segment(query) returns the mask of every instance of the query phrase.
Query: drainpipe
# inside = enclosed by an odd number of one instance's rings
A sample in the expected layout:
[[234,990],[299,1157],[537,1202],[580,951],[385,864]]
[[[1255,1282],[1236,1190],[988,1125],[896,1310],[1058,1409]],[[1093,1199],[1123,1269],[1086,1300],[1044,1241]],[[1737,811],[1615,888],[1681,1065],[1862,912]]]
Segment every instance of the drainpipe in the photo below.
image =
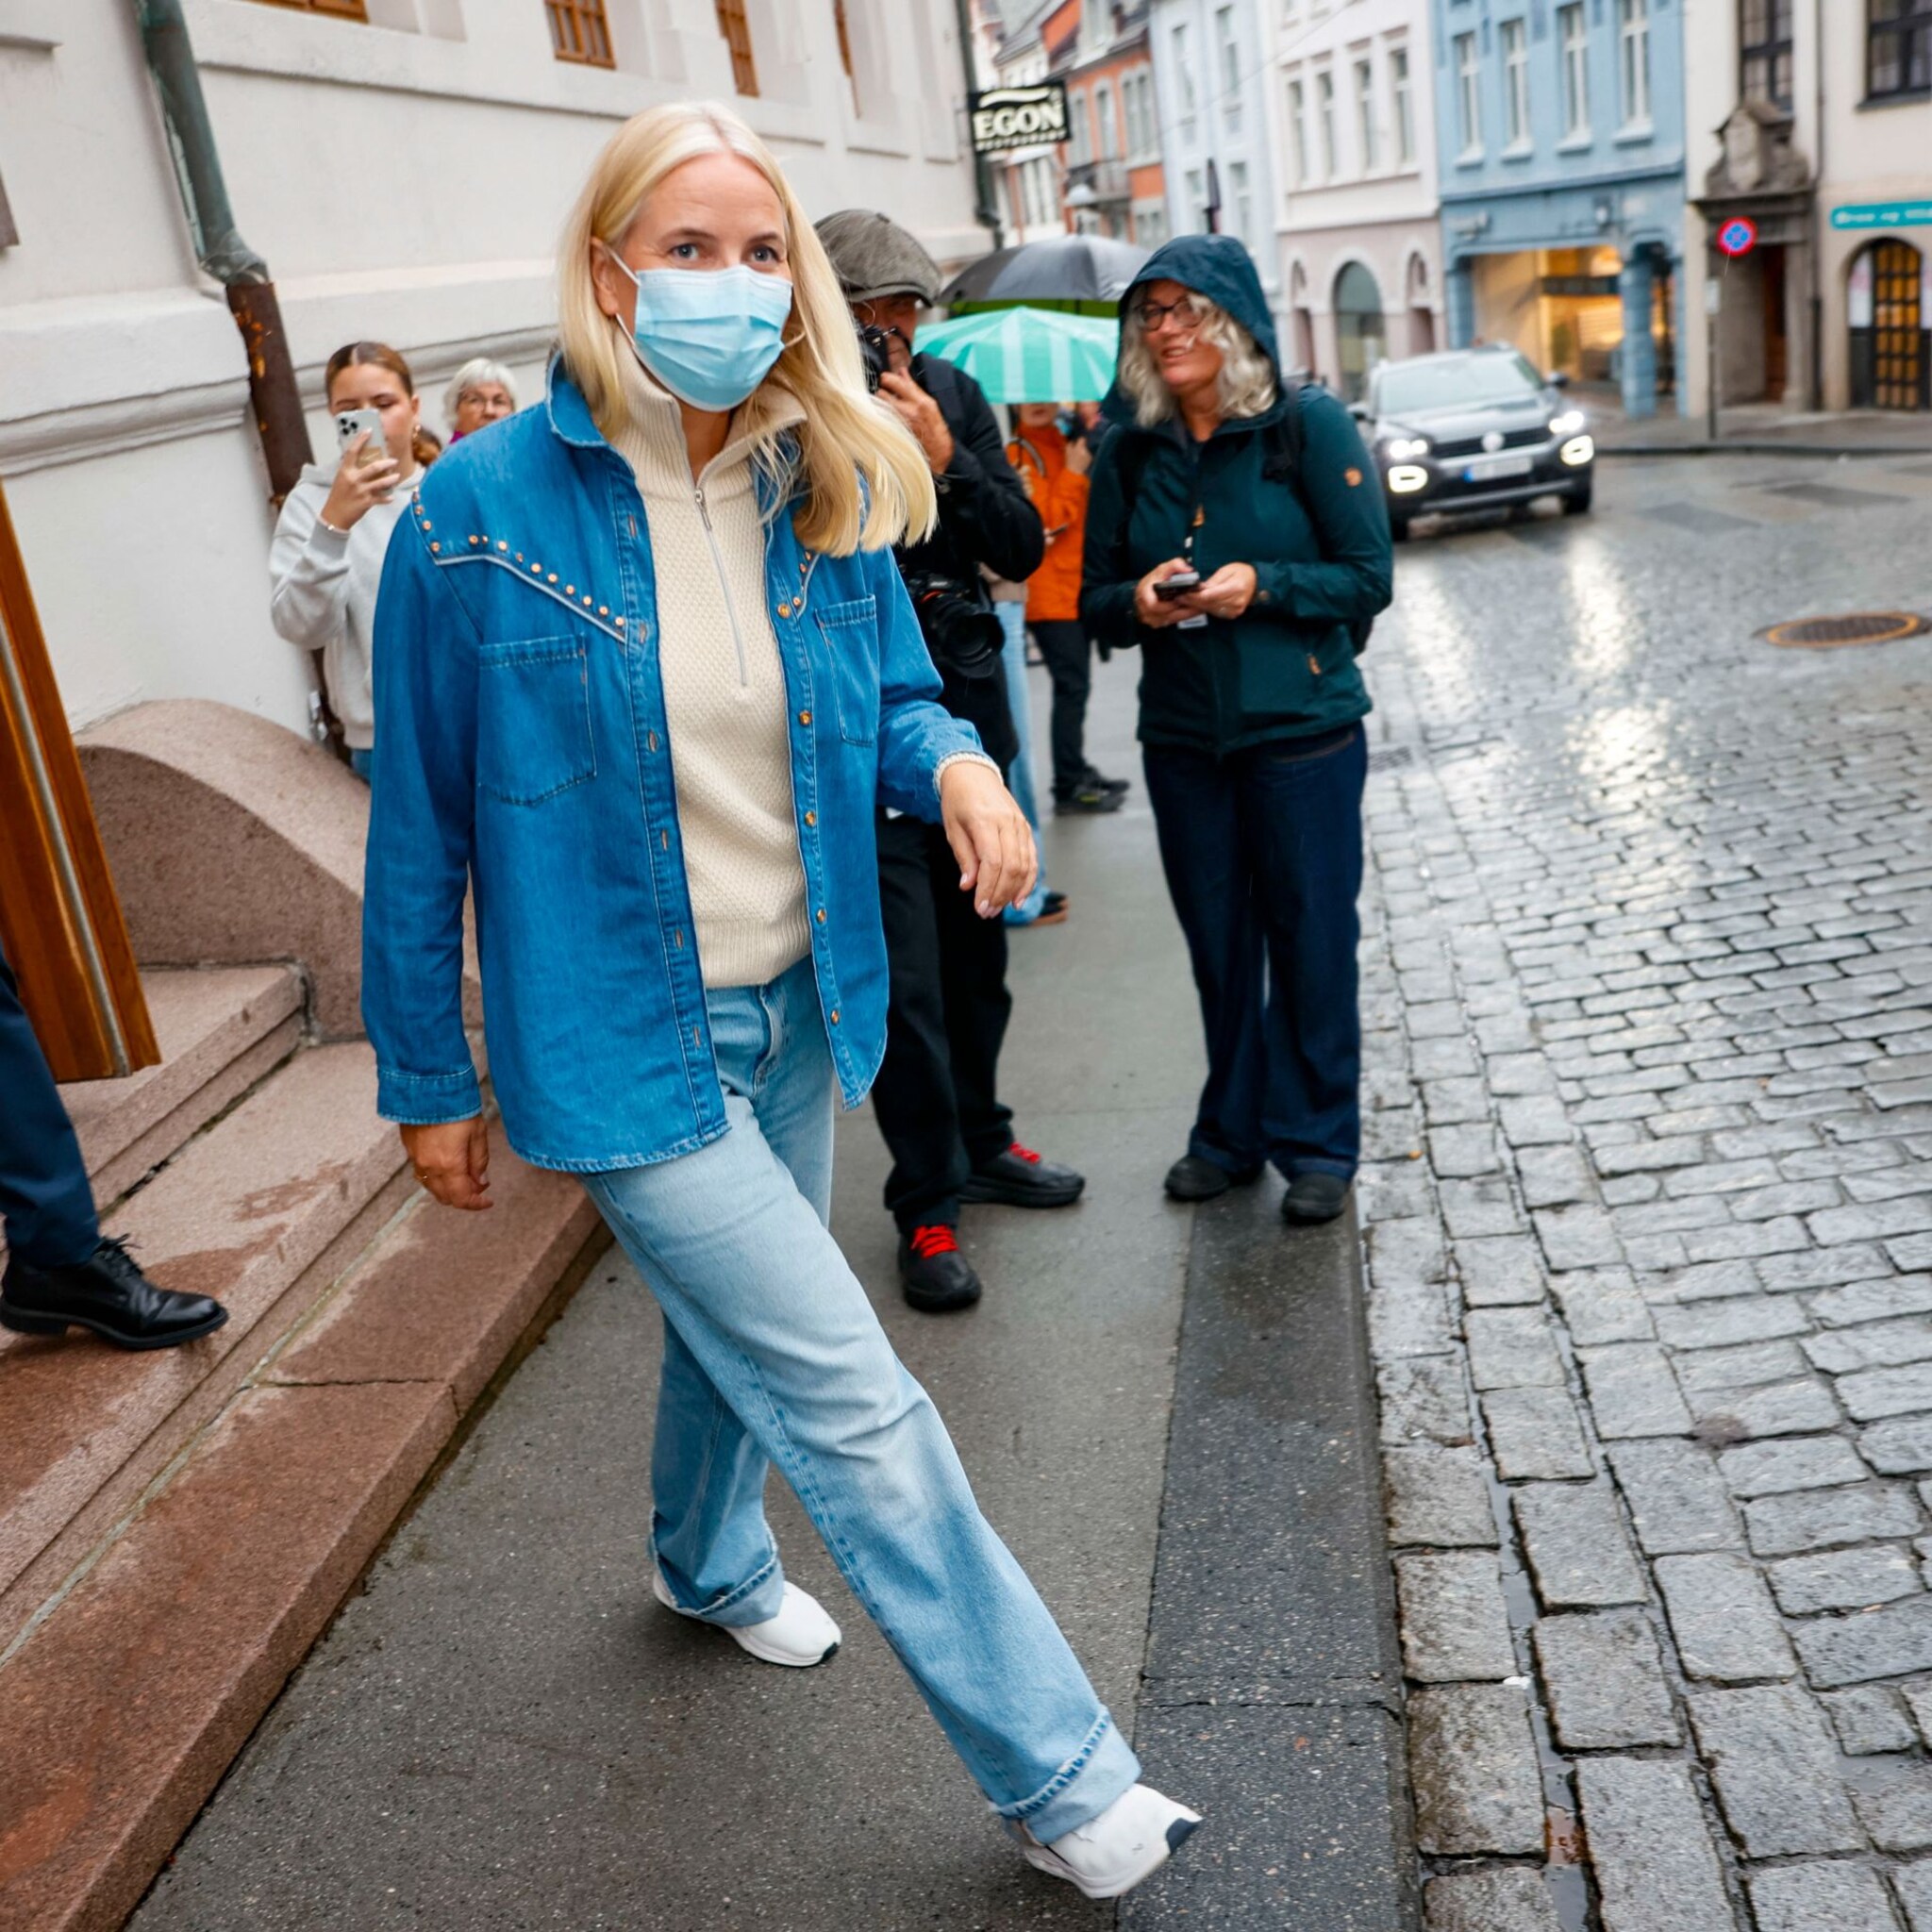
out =
[[182,202],[201,268],[221,283],[246,346],[250,396],[275,503],[279,506],[313,456],[270,267],[238,233],[180,0],[132,0],[146,59],[158,93]]
[[1825,55],[1824,0],[1814,0],[1814,122],[1813,198],[1810,215],[1809,280],[1809,367],[1807,373],[1807,409],[1814,414],[1823,410],[1822,205],[1825,170]]
[[[975,221],[989,231],[992,250],[1003,246],[1003,228],[989,158],[974,150],[973,156],[975,199]],[[971,104],[978,86],[971,0],[955,0],[955,11],[968,109],[967,120],[968,140],[972,141]]]

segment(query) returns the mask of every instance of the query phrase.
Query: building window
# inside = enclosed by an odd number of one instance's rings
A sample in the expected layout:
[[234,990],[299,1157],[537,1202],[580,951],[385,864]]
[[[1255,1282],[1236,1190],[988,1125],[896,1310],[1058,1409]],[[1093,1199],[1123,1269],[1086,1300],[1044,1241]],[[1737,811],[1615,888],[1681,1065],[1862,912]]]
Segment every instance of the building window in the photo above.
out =
[[858,98],[847,6],[847,0],[832,0],[835,33],[842,69],[852,91],[855,111],[862,111]]
[[1459,152],[1462,158],[1479,158],[1482,150],[1482,134],[1480,102],[1480,73],[1476,36],[1471,33],[1457,36],[1455,42]]
[[1143,207],[1136,207],[1132,213],[1132,239],[1139,244],[1149,249],[1159,246],[1167,238],[1167,224],[1165,208],[1159,203]]
[[1171,42],[1178,96],[1178,135],[1183,143],[1192,144],[1197,139],[1198,87],[1192,64],[1191,40],[1187,24],[1174,25]]
[[1158,155],[1158,146],[1157,124],[1154,111],[1151,71],[1143,68],[1124,76],[1122,82],[1123,101],[1126,118],[1128,150],[1131,158],[1138,159]]
[[1203,170],[1196,168],[1186,171],[1185,191],[1188,205],[1186,212],[1192,231],[1206,232],[1208,225],[1206,205],[1205,178]]
[[1365,58],[1356,62],[1353,70],[1359,163],[1363,174],[1374,173],[1381,167],[1374,109],[1373,65]]
[[729,52],[735,91],[741,95],[755,97],[759,92],[745,0],[715,0],[717,24]]
[[1581,0],[1560,8],[1558,17],[1565,142],[1587,141],[1590,133],[1588,27]]
[[609,68],[615,65],[604,0],[545,0],[556,58],[562,60]]
[[1932,0],[1868,0],[1868,94],[1874,98],[1932,92]]
[[1068,95],[1068,109],[1070,128],[1068,159],[1071,166],[1077,167],[1086,165],[1091,159],[1092,150],[1087,97],[1084,92],[1073,91]]
[[1252,216],[1253,212],[1248,165],[1241,161],[1234,161],[1228,167],[1235,233],[1252,252],[1254,245]]
[[1097,155],[1100,159],[1114,159],[1119,155],[1119,142],[1113,90],[1104,81],[1095,85],[1093,99],[1098,127]]
[[1241,126],[1241,69],[1232,5],[1220,7],[1215,13],[1216,46],[1224,118],[1228,133],[1238,134]]
[[1646,128],[1651,123],[1651,88],[1649,0],[1618,0],[1622,122],[1626,128]]
[[[276,5],[328,16],[367,22],[365,0],[264,0],[264,4]],[[602,9],[601,1],[596,9],[601,15]]]
[[1408,54],[1406,46],[1394,46],[1389,50],[1389,61],[1397,165],[1406,167],[1413,163],[1415,154],[1413,114]]
[[1792,0],[1740,0],[1740,95],[1743,100],[1765,102],[1789,108],[1792,101]]
[[1525,22],[1520,18],[1503,23],[1500,31],[1504,68],[1506,122],[1506,152],[1524,153],[1531,148],[1527,34]]
[[1338,147],[1335,105],[1335,90],[1333,73],[1325,70],[1317,74],[1315,79],[1323,178],[1330,181],[1338,177]]
[[1306,90],[1302,79],[1296,78],[1288,83],[1287,93],[1291,175],[1291,186],[1298,188],[1305,184],[1309,177]]

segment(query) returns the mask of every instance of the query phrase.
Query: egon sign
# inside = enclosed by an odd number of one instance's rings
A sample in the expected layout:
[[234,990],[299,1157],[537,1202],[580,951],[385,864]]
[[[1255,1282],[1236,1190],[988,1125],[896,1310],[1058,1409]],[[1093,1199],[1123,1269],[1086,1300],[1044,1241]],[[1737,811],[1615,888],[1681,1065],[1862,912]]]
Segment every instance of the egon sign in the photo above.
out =
[[969,109],[974,152],[980,154],[1064,142],[1068,135],[1067,99],[1063,83],[1057,80],[1032,85],[1008,87],[974,92],[970,97]]

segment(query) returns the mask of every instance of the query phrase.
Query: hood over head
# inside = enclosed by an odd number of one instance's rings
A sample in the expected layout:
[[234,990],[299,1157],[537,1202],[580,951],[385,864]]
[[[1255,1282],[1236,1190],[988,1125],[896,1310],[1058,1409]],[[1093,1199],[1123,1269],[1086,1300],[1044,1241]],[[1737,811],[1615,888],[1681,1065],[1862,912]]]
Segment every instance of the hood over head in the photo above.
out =
[[[1215,303],[1250,333],[1280,379],[1281,365],[1275,326],[1253,259],[1244,244],[1230,235],[1194,234],[1174,238],[1156,249],[1120,298],[1119,308],[1123,342],[1130,326],[1130,307],[1148,283],[1172,280]],[[1124,425],[1134,423],[1134,406],[1116,379],[1102,408],[1108,421]]]

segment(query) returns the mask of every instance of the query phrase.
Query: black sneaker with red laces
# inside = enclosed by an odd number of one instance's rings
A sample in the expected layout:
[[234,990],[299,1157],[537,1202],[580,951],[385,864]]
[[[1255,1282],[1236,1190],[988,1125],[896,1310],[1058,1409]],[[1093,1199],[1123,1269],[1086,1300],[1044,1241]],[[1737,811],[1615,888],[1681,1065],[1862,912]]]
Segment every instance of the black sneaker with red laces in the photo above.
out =
[[1014,1141],[997,1157],[975,1169],[959,1191],[961,1201],[1050,1209],[1070,1205],[1079,1198],[1085,1187],[1085,1177],[1070,1168],[1045,1161],[1041,1155]]
[[943,1224],[916,1227],[901,1238],[898,1261],[906,1301],[914,1308],[925,1312],[951,1312],[970,1307],[981,1298],[981,1282],[958,1247],[955,1227]]

